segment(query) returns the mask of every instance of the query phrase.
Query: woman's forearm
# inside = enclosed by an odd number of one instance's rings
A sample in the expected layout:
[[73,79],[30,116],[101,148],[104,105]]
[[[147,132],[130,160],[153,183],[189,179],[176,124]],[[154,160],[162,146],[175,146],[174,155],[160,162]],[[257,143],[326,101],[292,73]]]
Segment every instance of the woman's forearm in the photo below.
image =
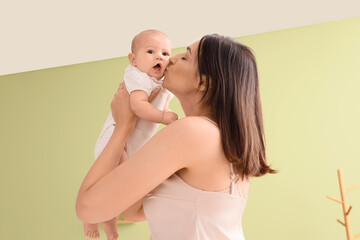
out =
[[118,166],[122,153],[123,153],[126,140],[130,132],[126,127],[119,126],[119,127],[116,126],[114,131],[109,141],[99,156],[90,169],[83,182],[79,190],[76,202],[76,204],[80,203],[87,200],[86,192],[90,190],[91,188],[96,187],[96,183],[102,178]]

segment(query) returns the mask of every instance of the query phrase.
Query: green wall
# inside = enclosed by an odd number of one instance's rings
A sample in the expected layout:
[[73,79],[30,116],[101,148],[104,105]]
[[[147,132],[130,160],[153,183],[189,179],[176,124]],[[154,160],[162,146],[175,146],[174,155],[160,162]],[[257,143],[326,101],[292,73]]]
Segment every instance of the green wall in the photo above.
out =
[[[260,178],[252,179],[249,200],[242,220],[246,239],[294,240],[323,239],[331,240],[346,239],[345,230],[335,219],[343,219],[341,205],[325,198],[327,194],[340,199],[336,169],[343,168],[347,187],[360,182],[360,149],[359,145],[360,125],[360,17],[236,38],[241,42],[253,48],[258,62],[268,161],[281,173]],[[0,231],[2,239],[85,239],[82,226],[75,213],[75,200],[80,184],[94,161],[93,152],[94,146],[109,111],[111,99],[122,79],[124,69],[128,63],[126,57],[0,76],[0,142],[1,156],[0,175],[1,197]],[[147,222],[119,226],[119,239],[150,239]],[[351,214],[354,235],[360,232],[360,187],[348,194],[349,203],[354,205]],[[169,106],[174,110],[184,116],[176,99]],[[173,54],[184,52],[186,48],[174,49]],[[107,239],[100,226],[101,239]]]

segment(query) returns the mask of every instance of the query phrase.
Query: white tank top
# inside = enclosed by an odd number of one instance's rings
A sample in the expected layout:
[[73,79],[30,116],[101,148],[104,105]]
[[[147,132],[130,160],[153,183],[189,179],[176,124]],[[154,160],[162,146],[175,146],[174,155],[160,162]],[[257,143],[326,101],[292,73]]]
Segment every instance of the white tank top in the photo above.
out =
[[231,184],[229,188],[222,191],[206,191],[193,187],[187,183],[175,173],[145,196],[143,202],[143,210],[148,222],[151,235],[150,240],[244,240],[242,225],[242,216],[247,200],[243,197],[239,186],[240,181],[236,181],[236,177],[231,162],[230,164],[231,173],[230,174]]

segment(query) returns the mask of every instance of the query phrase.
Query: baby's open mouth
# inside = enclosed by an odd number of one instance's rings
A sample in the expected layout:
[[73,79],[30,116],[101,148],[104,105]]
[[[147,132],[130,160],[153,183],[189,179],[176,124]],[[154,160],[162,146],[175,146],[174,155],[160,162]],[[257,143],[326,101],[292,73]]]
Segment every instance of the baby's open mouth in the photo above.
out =
[[157,64],[153,67],[155,71],[161,71],[161,64],[159,63]]

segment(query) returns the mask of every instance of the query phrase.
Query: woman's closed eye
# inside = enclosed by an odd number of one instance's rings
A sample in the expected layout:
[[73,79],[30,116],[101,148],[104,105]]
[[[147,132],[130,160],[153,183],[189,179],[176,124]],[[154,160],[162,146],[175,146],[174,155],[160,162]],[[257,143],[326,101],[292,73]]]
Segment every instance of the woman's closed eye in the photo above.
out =
[[183,55],[184,56],[180,58],[183,60],[187,60],[188,55],[187,57],[188,53],[188,51],[184,53]]

